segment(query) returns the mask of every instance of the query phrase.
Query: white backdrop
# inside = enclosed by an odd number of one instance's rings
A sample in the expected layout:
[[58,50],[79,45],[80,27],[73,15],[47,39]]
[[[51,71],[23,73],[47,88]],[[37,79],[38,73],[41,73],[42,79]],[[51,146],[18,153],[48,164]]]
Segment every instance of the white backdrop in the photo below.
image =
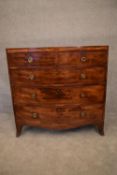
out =
[[106,112],[111,113],[117,113],[117,57],[116,59],[117,51],[117,0],[58,0],[60,1],[54,0],[0,0],[0,112],[11,112],[12,108],[8,75],[5,49],[11,47],[31,47],[66,46],[93,45],[101,45],[105,44],[110,46],[109,59],[108,86],[107,93],[107,101]]

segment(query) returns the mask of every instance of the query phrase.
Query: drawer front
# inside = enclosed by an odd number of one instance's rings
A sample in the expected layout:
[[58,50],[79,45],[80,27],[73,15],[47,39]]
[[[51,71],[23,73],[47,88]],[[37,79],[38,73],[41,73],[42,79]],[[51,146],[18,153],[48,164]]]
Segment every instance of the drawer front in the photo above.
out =
[[60,52],[58,53],[57,62],[58,66],[59,64],[61,65],[65,65],[69,64],[71,66],[85,67],[96,66],[106,65],[107,63],[107,51],[101,50],[97,51],[93,50],[88,51],[84,50],[80,50],[82,51],[77,52],[79,51],[64,52],[66,51],[62,52]]
[[104,93],[105,87],[101,85],[96,85],[98,86],[80,87],[42,87],[20,87],[21,88],[16,87],[15,86],[13,95],[14,101],[14,103],[17,104],[37,105],[40,104],[74,104],[72,103],[81,104],[91,104],[103,102],[104,98]]
[[55,108],[53,107],[48,107],[42,106],[44,107],[34,106],[17,106],[15,107],[17,120],[18,119],[20,119],[25,121],[26,122],[31,122],[31,124],[36,123],[37,123],[37,125],[50,127],[54,128],[54,126],[58,125],[58,128],[65,125],[71,127],[81,122],[94,121],[98,120],[102,120],[103,110],[103,105],[86,106],[82,107],[75,105],[71,105],[73,106],[59,106]]
[[53,51],[49,52],[45,51],[37,52],[21,52],[20,54],[20,51],[16,53],[9,53],[8,56],[9,67],[16,66],[40,66],[59,65],[66,65],[82,67],[94,66],[101,65],[105,65],[107,62],[107,51],[103,50],[97,50],[99,51],[92,50],[88,51],[84,50],[80,51],[81,50],[78,50],[74,51]]
[[17,67],[22,66],[32,66],[47,65],[52,65],[56,63],[56,60],[57,56],[56,52],[46,52],[42,51],[44,52],[34,52],[30,53],[26,52],[28,53],[24,52],[20,53],[21,52],[13,53],[9,53],[8,55],[8,59],[9,65],[10,67],[19,66]]
[[72,69],[66,69],[68,70],[62,69],[39,69],[41,70],[35,69],[12,69],[10,70],[11,76],[11,84],[22,85],[39,85],[46,84],[44,85],[61,84],[76,84],[85,85],[102,83],[105,81],[106,77],[106,72],[104,68],[100,68],[100,67],[98,68],[91,68],[79,70],[77,68],[76,70]]

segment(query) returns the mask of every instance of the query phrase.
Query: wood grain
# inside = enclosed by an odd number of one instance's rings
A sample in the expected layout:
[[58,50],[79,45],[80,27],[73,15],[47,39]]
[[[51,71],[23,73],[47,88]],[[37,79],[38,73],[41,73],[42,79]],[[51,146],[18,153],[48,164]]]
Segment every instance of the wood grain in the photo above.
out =
[[[74,51],[70,50],[69,52],[65,50],[63,51],[58,52],[56,51],[43,51],[45,50],[38,52],[19,52],[8,53],[9,60],[9,66],[12,67],[16,67],[29,66],[27,67],[36,66],[49,66],[51,65],[56,66],[54,65],[59,66],[63,65],[63,66],[67,65],[81,67],[86,67],[102,65],[106,65],[107,61],[107,53],[105,50],[101,50],[97,52],[92,50],[87,51],[82,49],[78,52],[77,50]],[[29,62],[29,58],[31,57],[32,58],[31,62]]]
[[108,55],[108,46],[82,46],[80,47],[62,47],[40,48],[10,48],[6,49],[9,73],[10,82],[12,97],[15,120],[17,133],[16,134],[18,137],[21,133],[22,127],[26,125],[45,128],[61,130],[79,127],[87,125],[94,125],[97,127],[100,134],[104,136],[104,125],[105,111],[106,91],[107,77]]
[[22,85],[20,86],[28,85],[26,86],[33,85],[41,85],[46,84],[44,85],[61,84],[74,84],[85,85],[96,84],[105,82],[106,78],[106,72],[104,67],[96,67],[96,68],[78,69],[66,69],[62,68],[56,69],[48,68],[44,68],[22,69],[10,69],[11,79],[11,84],[14,85]]
[[72,103],[79,104],[89,104],[100,103],[104,102],[104,89],[105,89],[103,85],[95,85],[97,86],[81,87],[74,87],[70,86],[66,87],[29,87],[30,88],[24,87],[15,87],[14,90],[13,99],[14,97],[14,103],[23,105],[26,104],[34,105],[43,104],[74,104]]
[[[52,129],[63,129],[63,126],[65,126],[65,128],[64,129],[73,128],[81,123],[86,122],[90,123],[98,120],[102,120],[103,110],[103,105],[89,106],[82,106],[82,107],[75,105],[73,105],[69,107],[61,106],[55,108],[53,107],[48,107],[30,106],[16,106],[16,115],[19,121],[21,119],[25,123],[30,124],[30,123],[35,126],[37,124],[42,127],[44,127]],[[37,118],[33,118],[33,114],[37,114]]]

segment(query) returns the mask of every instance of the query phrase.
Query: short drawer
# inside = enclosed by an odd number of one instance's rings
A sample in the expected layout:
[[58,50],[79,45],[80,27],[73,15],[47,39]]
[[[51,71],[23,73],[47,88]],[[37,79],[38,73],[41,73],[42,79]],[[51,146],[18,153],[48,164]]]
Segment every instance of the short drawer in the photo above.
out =
[[72,51],[68,52],[67,51],[59,52],[57,58],[56,62],[57,62],[58,65],[65,65],[76,66],[80,68],[96,66],[102,66],[107,64],[107,51],[105,50],[91,50],[93,49],[87,50],[83,49],[83,50],[76,51]]
[[102,103],[104,100],[104,93],[105,87],[101,85],[95,85],[97,86],[81,87],[74,87],[70,86],[66,87],[14,87],[13,92],[14,92],[13,95],[14,103],[17,104],[37,105],[40,104],[74,104],[72,103],[81,104],[87,104]]
[[58,129],[64,126],[64,130],[67,126],[71,127],[75,126],[83,122],[84,122],[84,124],[90,121],[95,121],[102,120],[103,110],[103,105],[85,106],[71,105],[73,106],[59,106],[55,107],[37,106],[17,106],[15,107],[16,115],[16,119],[20,119],[27,123],[35,124],[39,125],[43,127],[47,126],[48,129],[48,127],[54,129],[54,128]]
[[10,67],[15,67],[26,66],[30,67],[31,66],[48,65],[47,66],[56,64],[57,54],[56,52],[46,52],[48,51],[44,52],[46,51],[38,52],[20,52],[20,49],[19,52],[13,53],[8,53],[8,62]]
[[106,72],[105,68],[101,67],[95,67],[97,68],[93,68],[81,69],[82,70],[76,69],[56,69],[52,68],[44,69],[12,69],[10,70],[11,78],[11,84],[14,85],[44,85],[63,84],[75,84],[84,85],[97,84],[105,82],[106,78]]
[[46,66],[55,65],[60,66],[64,65],[82,67],[98,66],[102,65],[106,65],[107,61],[107,50],[96,50],[92,49],[88,50],[83,49],[83,50],[78,49],[70,50],[72,51],[68,50],[60,51],[55,49],[55,51],[43,51],[45,50],[38,52],[19,52],[21,51],[14,53],[8,53],[8,62],[10,67],[14,67],[27,66]]

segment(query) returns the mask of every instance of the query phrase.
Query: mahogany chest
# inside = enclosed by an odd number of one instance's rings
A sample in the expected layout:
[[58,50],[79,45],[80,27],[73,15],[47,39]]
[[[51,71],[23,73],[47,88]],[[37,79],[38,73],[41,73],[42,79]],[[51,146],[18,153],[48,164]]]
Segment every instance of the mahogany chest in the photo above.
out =
[[14,48],[6,49],[7,55],[9,73],[11,89],[13,105],[16,127],[16,135],[19,136],[24,125],[39,127],[58,130],[62,130],[79,127],[87,125],[92,125],[96,126],[100,134],[104,136],[104,116],[105,108],[106,90],[107,74],[108,52],[108,46],[86,46],[82,47],[64,47],[42,48]]

